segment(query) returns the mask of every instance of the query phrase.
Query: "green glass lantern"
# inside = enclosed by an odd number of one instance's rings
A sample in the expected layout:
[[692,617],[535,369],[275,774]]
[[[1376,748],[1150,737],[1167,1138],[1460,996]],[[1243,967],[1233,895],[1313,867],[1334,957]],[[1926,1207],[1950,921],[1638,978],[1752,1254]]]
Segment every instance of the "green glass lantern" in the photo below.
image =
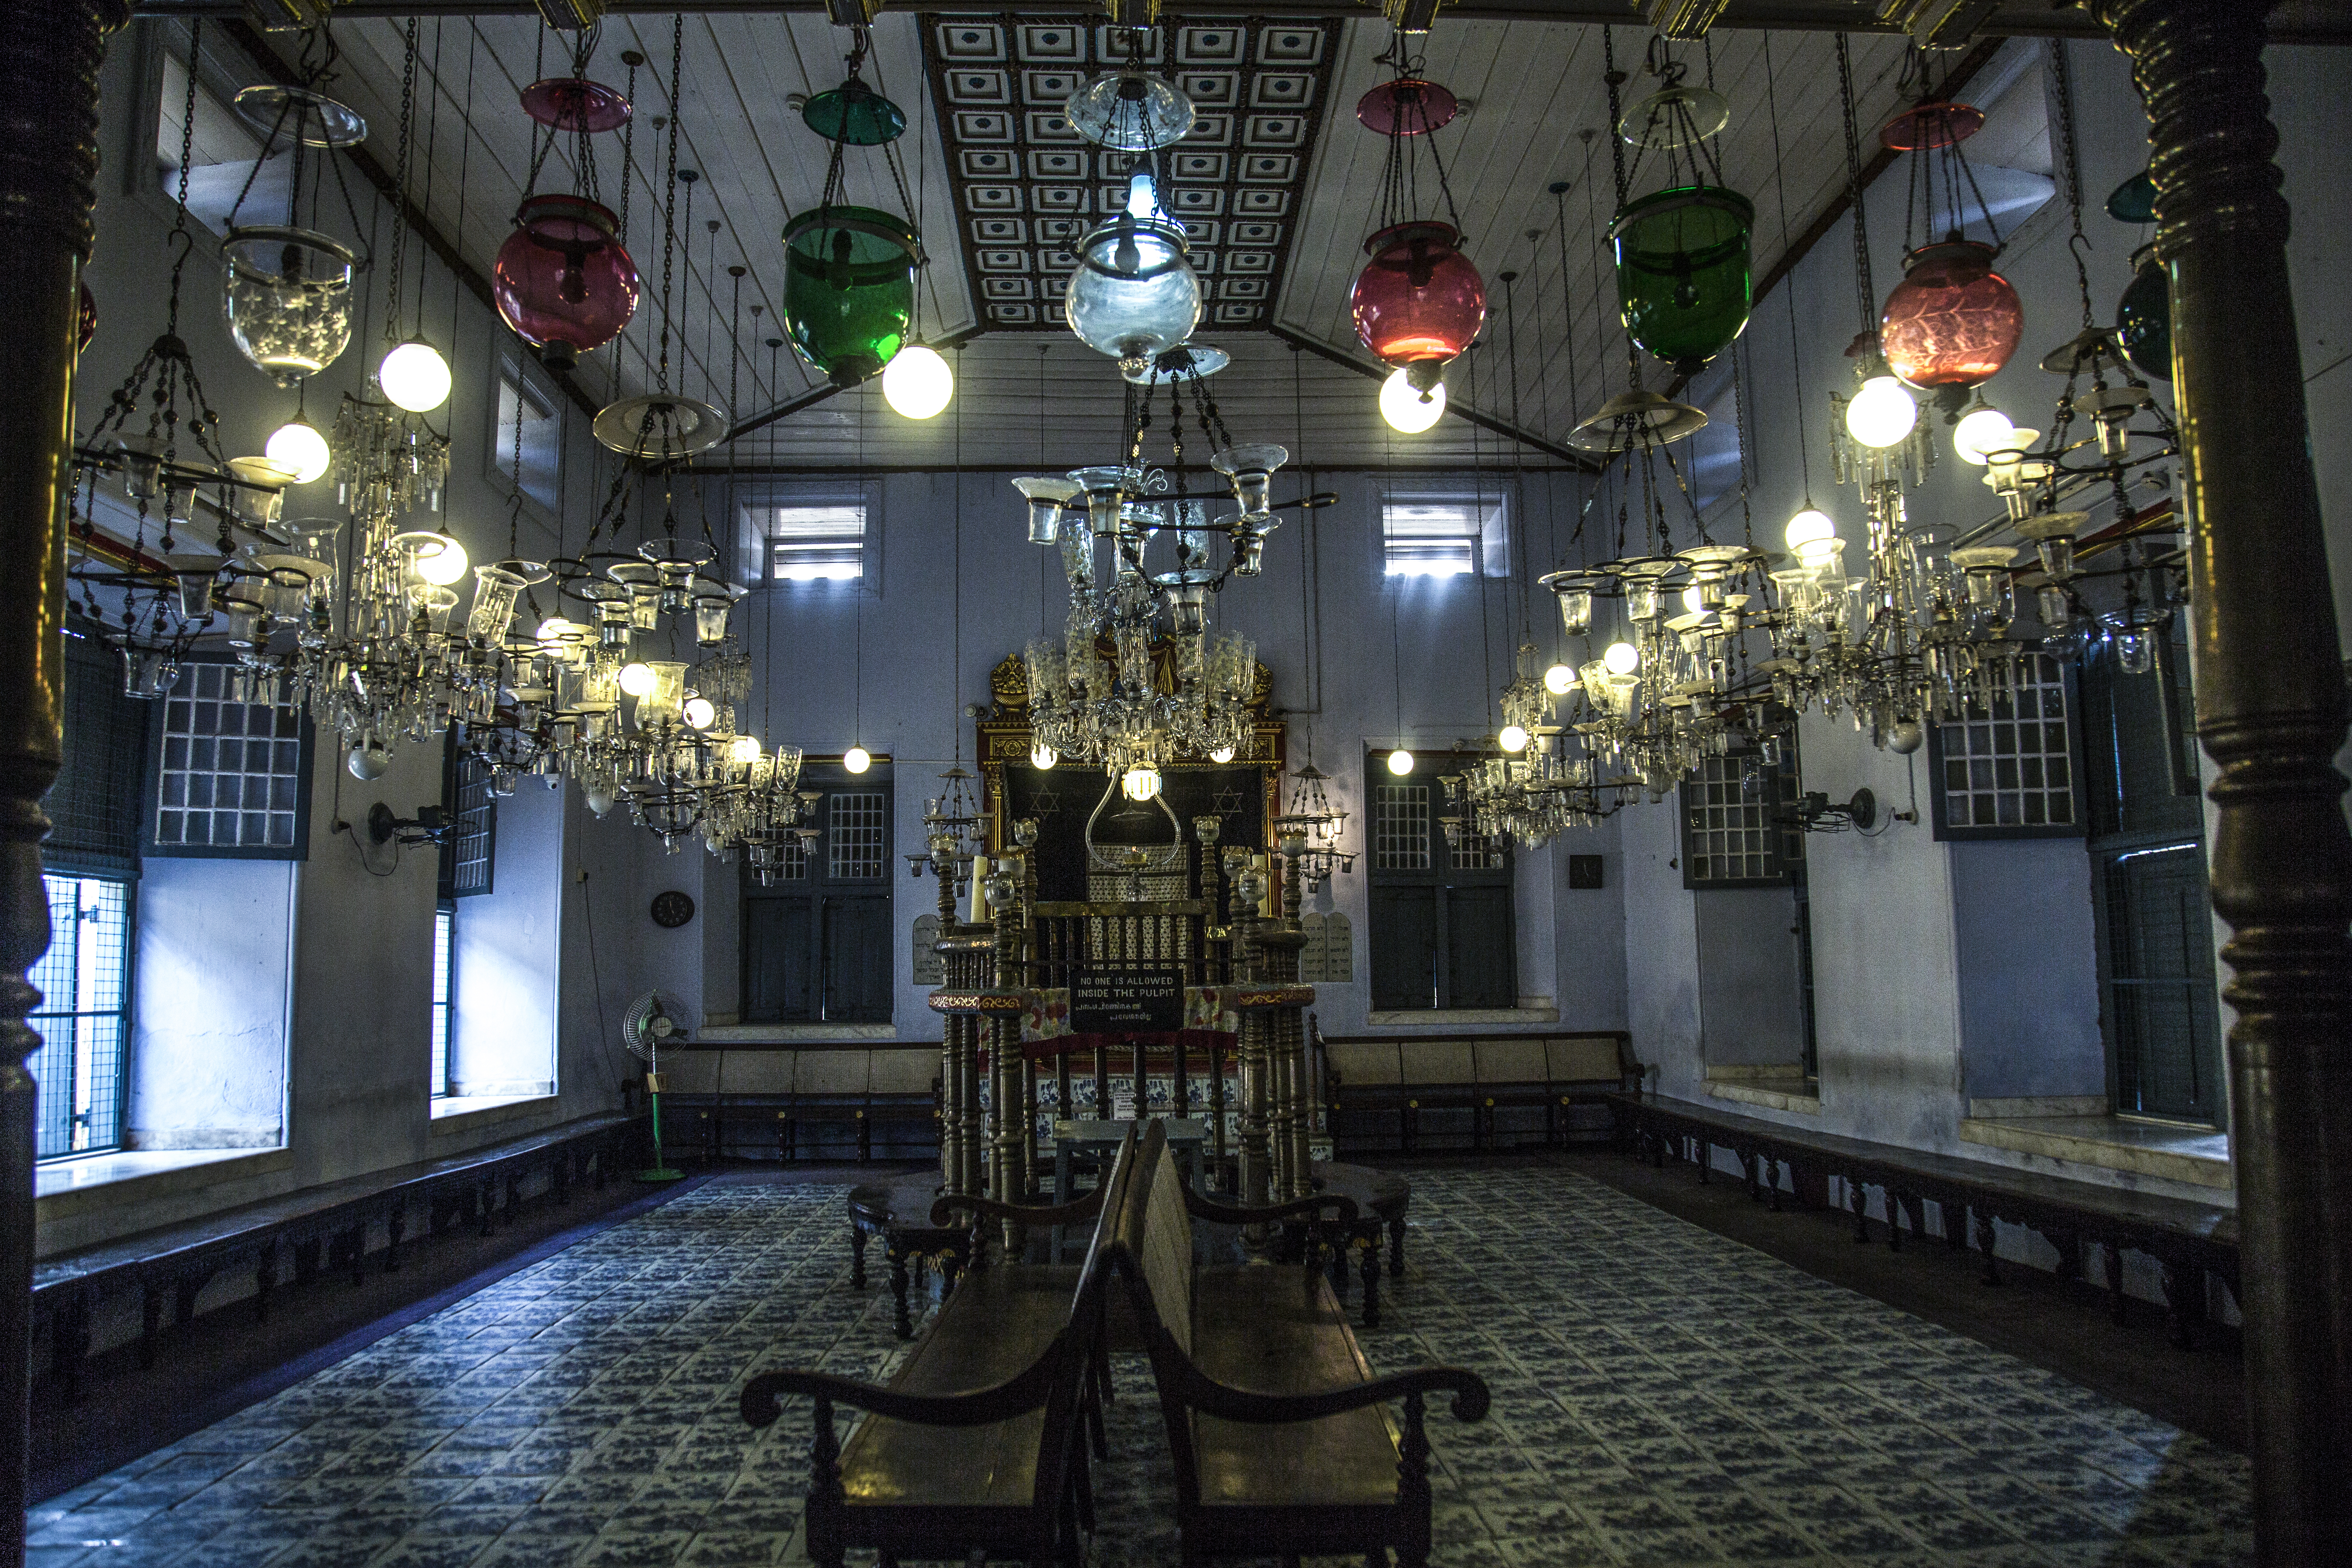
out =
[[1634,342],[1685,376],[1695,374],[1738,336],[1747,323],[1754,295],[1751,265],[1752,204],[1743,195],[1717,185],[1670,187],[1628,203],[1611,225],[1622,320]]
[[904,220],[876,209],[829,205],[800,214],[783,230],[787,265],[782,310],[788,336],[802,357],[839,386],[853,386],[880,373],[908,339],[915,302],[913,272],[921,257],[919,236]]
[[2117,305],[2117,332],[2127,358],[2143,374],[2164,381],[2171,380],[2171,329],[2167,273],[2151,245],[2136,251],[2132,258],[2136,273]]

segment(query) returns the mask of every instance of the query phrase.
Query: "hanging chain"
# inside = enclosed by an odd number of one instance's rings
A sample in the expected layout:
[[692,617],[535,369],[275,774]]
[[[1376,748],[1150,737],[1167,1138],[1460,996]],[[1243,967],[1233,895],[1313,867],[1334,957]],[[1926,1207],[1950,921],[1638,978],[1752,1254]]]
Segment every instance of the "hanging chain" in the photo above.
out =
[[187,70],[188,81],[184,99],[179,169],[176,185],[174,224],[170,235],[179,247],[171,275],[167,317],[166,335],[176,337],[182,276],[193,244],[187,229],[187,201],[193,151],[193,134],[201,58],[202,17],[191,21]]
[[[444,24],[442,19],[436,17],[435,39],[427,89],[431,102],[422,177],[425,209],[423,215],[426,229],[431,227],[430,202],[433,189],[433,168],[437,144],[437,129],[441,86],[440,69]],[[417,335],[422,336],[425,293],[430,271],[421,258],[417,274],[419,295],[415,321]]]
[[683,13],[674,17],[672,68],[669,88],[662,270],[662,303],[656,387],[665,394],[669,389],[669,342],[672,304],[673,254],[675,247],[678,174],[677,156],[682,57]]
[[393,195],[395,220],[400,226],[388,271],[384,342],[389,345],[399,343],[398,320],[404,256],[409,233],[407,188],[412,139],[412,120],[420,28],[419,19],[412,16],[406,26]]
[[628,242],[628,223],[631,192],[635,176],[634,153],[634,135],[636,118],[635,111],[637,70],[644,58],[637,51],[630,50],[624,53],[623,58],[627,70],[625,92],[632,111],[623,129],[624,164],[617,217],[617,237],[625,252]]
[[[1780,285],[1790,319],[1795,416],[1798,423],[1798,446],[1807,510],[1812,505],[1810,490],[1810,459],[1806,430],[1807,407],[1802,381],[1802,333],[1799,331],[1794,280],[1784,273]],[[1791,247],[1780,126],[1778,114],[1776,77],[1771,54],[1769,29],[1763,32],[1763,51],[1769,120],[1774,156],[1775,184],[1782,240],[1781,263],[1784,267]]]
[[2070,64],[2063,41],[2053,37],[2049,42],[2052,73],[2055,86],[2059,122],[2061,157],[2071,218],[2069,247],[2077,272],[2084,329],[2087,331],[2095,326],[2086,255],[2091,244],[2083,228],[2083,195]]
[[1877,352],[1878,314],[1869,247],[1848,36],[1841,31],[1834,35],[1845,154],[1849,178],[1849,204],[1851,207],[1859,310],[1863,334],[1871,339],[1874,355]]

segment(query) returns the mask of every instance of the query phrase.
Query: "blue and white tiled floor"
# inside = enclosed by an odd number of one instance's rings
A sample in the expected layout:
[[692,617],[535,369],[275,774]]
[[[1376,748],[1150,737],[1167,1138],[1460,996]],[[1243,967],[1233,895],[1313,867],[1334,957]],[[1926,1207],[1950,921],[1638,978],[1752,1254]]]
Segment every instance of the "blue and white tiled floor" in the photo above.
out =
[[[1929,1563],[2032,1568],[2235,1563],[2251,1556],[2243,1458],[1982,1346],[1808,1276],[1566,1171],[1465,1168],[1418,1171],[1406,1279],[1384,1283],[1384,1327],[1365,1336],[1376,1369],[1437,1360],[1477,1368],[1493,1386],[1494,1416],[1470,1428],[1432,1411],[1443,1564]],[[886,1290],[849,1289],[840,1188],[727,1181],[699,1187],[512,1276],[226,1421],[37,1509],[31,1521],[36,1568],[463,1568],[772,1563],[793,1535],[804,1479],[805,1419],[751,1433],[735,1414],[740,1379],[760,1365],[793,1364],[877,1376],[898,1355]],[[1165,1460],[1142,1363],[1122,1357],[1093,1557],[1106,1568],[1176,1562]]]

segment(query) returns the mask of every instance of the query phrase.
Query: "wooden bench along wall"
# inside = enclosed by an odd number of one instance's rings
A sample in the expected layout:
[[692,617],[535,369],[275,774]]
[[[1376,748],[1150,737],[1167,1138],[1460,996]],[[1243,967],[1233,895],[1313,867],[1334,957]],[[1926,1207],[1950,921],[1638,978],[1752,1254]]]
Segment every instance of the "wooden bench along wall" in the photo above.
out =
[[[664,1052],[666,1124],[682,1147],[690,1142],[707,1162],[724,1155],[730,1128],[772,1138],[775,1158],[785,1161],[823,1154],[816,1130],[829,1128],[853,1131],[857,1161],[871,1161],[878,1126],[902,1159],[935,1156],[940,1127],[940,1047],[936,1044],[847,1041],[670,1046]],[[916,1133],[901,1142],[891,1131]]]
[[1410,1153],[1429,1145],[1420,1123],[1424,1111],[1467,1111],[1471,1121],[1468,1148],[1490,1152],[1497,1143],[1497,1110],[1541,1109],[1545,1145],[1560,1142],[1567,1130],[1567,1107],[1606,1104],[1610,1096],[1639,1089],[1643,1068],[1633,1056],[1629,1035],[1622,1031],[1551,1031],[1506,1035],[1324,1037],[1319,1043],[1326,1071],[1325,1098],[1337,1158],[1343,1144],[1352,1152],[1386,1149]]

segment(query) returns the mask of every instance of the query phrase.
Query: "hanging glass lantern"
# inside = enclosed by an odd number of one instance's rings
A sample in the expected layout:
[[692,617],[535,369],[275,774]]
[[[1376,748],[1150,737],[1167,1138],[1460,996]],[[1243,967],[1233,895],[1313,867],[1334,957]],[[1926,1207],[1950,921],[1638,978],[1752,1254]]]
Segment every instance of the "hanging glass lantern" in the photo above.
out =
[[245,356],[287,388],[330,365],[347,347],[352,337],[353,252],[329,236],[302,228],[268,226],[232,229],[224,245],[224,311],[234,340]]
[[1957,238],[1920,247],[1906,256],[1906,279],[1889,296],[1882,317],[1881,343],[1890,367],[1899,378],[1914,387],[1969,387],[1989,379],[2005,365],[2021,339],[2024,313],[2015,289],[1994,268],[1995,248],[1985,243]]
[[1351,294],[1351,310],[1361,342],[1385,362],[1406,368],[1418,386],[1423,374],[1432,385],[1444,363],[1466,349],[1483,324],[1486,300],[1482,277],[1458,247],[1460,235],[1452,225],[1439,220],[1416,220],[1381,229],[1364,242],[1369,259],[1357,278]]
[[2169,382],[2171,375],[2171,330],[2167,274],[2151,244],[2134,253],[2132,259],[2135,272],[2116,308],[2117,335],[2130,363],[2145,375]]
[[881,372],[907,341],[914,309],[913,268],[921,261],[919,239],[905,220],[872,208],[829,205],[800,214],[783,230],[787,265],[782,311],[787,334],[801,356],[839,386],[852,386]]
[[1738,337],[1747,323],[1753,298],[1750,245],[1754,215],[1751,202],[1738,193],[1708,184],[1666,188],[1627,204],[1610,226],[1622,319],[1634,342],[1685,376],[1694,374]]
[[549,365],[569,369],[580,355],[610,342],[629,322],[638,303],[638,270],[619,240],[617,219],[602,205],[576,195],[552,193],[526,197],[517,213],[517,230],[504,242],[493,264],[492,289],[500,316],[516,333],[539,350]]
[[1065,293],[1065,316],[1071,330],[1088,345],[1120,361],[1122,370],[1145,364],[1185,341],[1199,321],[1202,302],[1199,279],[1190,265],[1181,226],[1171,220],[1124,212],[1096,227],[1077,246],[1080,265]]

